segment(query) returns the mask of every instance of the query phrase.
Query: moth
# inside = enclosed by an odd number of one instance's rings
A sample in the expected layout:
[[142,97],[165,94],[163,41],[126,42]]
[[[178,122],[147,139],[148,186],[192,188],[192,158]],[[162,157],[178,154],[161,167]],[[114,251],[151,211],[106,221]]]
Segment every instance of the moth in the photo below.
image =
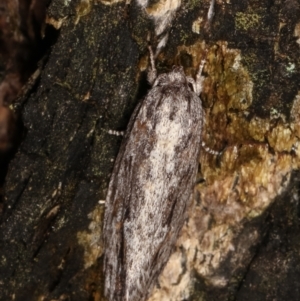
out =
[[[173,67],[172,71],[153,78],[153,86],[134,112],[128,126],[117,157],[111,178],[105,203],[104,232],[105,251],[104,258],[105,288],[105,295],[109,301],[144,301],[149,295],[158,277],[168,260],[175,244],[176,240],[186,218],[186,213],[192,197],[198,166],[198,160],[201,143],[201,134],[204,115],[200,98],[201,84],[200,75],[196,82],[191,78],[186,76],[182,67]],[[152,68],[152,74],[156,74],[153,55],[150,51]],[[202,62],[199,73],[201,75],[204,63]]]

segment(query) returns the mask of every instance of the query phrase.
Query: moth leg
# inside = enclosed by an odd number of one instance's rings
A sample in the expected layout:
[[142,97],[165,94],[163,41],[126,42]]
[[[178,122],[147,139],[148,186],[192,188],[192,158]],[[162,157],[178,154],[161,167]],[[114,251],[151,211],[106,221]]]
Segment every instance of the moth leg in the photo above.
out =
[[124,136],[124,131],[119,131],[111,130],[107,130],[107,133],[111,135],[120,136]]
[[148,46],[149,51],[150,55],[150,57],[151,69],[148,71],[147,78],[148,81],[152,86],[154,82],[157,77],[157,71],[155,65],[155,60],[152,48],[150,47],[152,46]]
[[204,141],[203,141],[201,145],[202,147],[207,153],[218,156],[222,154],[223,153],[223,149],[222,151],[217,151],[212,149],[206,145]]

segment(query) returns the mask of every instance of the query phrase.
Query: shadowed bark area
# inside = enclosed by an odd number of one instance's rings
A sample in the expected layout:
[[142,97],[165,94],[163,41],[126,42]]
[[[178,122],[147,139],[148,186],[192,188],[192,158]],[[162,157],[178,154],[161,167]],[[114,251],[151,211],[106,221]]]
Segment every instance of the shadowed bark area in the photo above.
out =
[[[131,113],[148,88],[143,71],[147,65],[149,35],[153,46],[157,43],[151,18],[135,2],[67,1],[52,0],[48,8],[46,21],[58,28],[58,38],[44,60],[40,75],[28,93],[16,103],[15,107],[21,117],[24,128],[24,135],[16,154],[10,163],[5,182],[3,212],[0,219],[0,300],[103,300],[102,245],[102,220],[105,206],[98,201],[104,200],[112,167],[122,138],[108,134],[108,130],[125,130]],[[217,81],[212,79],[202,94],[203,106],[209,111],[205,119],[214,121],[206,131],[217,140],[215,148],[255,145],[269,144],[268,154],[276,154],[280,158],[287,154],[292,157],[287,180],[282,179],[282,189],[272,195],[272,202],[254,218],[245,215],[232,241],[234,248],[218,268],[227,281],[222,287],[196,270],[188,286],[188,300],[300,300],[300,256],[299,247],[300,237],[299,180],[298,165],[300,152],[294,149],[280,148],[274,137],[282,138],[283,144],[297,144],[298,140],[296,100],[300,81],[299,45],[296,41],[300,32],[300,6],[298,1],[234,1],[216,1],[215,15],[209,35],[201,31],[201,17],[205,19],[210,1],[183,3],[176,13],[170,30],[168,42],[157,60],[158,72],[167,72],[174,65],[182,65],[189,74],[196,74],[196,63],[203,53],[202,47],[193,48],[200,41],[205,41],[209,50],[208,65],[214,67],[205,71],[207,78],[214,78],[213,72],[221,74]],[[249,105],[243,126],[256,118],[263,121],[258,128],[246,130],[241,126],[231,136],[222,129],[235,122],[230,114],[242,115],[236,107],[230,105],[230,96],[238,92],[235,88],[226,93],[216,92],[226,81],[228,51],[219,61],[225,40],[228,49],[239,50],[242,63],[253,83],[252,101]],[[211,99],[224,99],[227,117],[224,124],[215,116]],[[289,139],[275,131],[279,126],[292,132]],[[224,164],[216,159],[209,159],[218,171]],[[241,260],[233,260],[236,251],[245,255]],[[186,300],[183,298],[167,297],[159,299],[150,300]],[[289,124],[293,107],[294,126]],[[233,137],[242,137],[243,142],[235,141]],[[180,281],[171,285],[174,292]],[[206,198],[201,196],[196,207]],[[233,176],[237,170],[228,169]],[[231,80],[243,86],[237,79]],[[208,183],[213,177],[203,180]],[[198,235],[202,231],[199,223]],[[251,239],[254,232],[258,235]]]
[[[84,248],[78,245],[78,233],[88,228],[90,221],[88,216],[100,199],[105,199],[105,190],[121,138],[114,137],[106,133],[107,129],[124,129],[129,115],[134,106],[133,101],[138,89],[137,81],[133,80],[136,74],[136,66],[139,55],[137,44],[132,40],[127,19],[123,17],[127,7],[122,4],[113,8],[103,5],[95,5],[89,14],[75,26],[72,16],[65,22],[60,30],[60,35],[52,50],[34,90],[27,99],[22,100],[21,111],[25,132],[25,136],[14,159],[10,165],[5,187],[5,207],[1,220],[1,253],[3,260],[1,266],[1,299],[11,299],[14,294],[16,300],[37,300],[43,296],[50,299],[55,299],[61,296],[72,296],[72,300],[90,300],[95,292],[101,290],[101,273],[100,260],[90,269],[84,270]],[[102,217],[102,206],[98,215]]]

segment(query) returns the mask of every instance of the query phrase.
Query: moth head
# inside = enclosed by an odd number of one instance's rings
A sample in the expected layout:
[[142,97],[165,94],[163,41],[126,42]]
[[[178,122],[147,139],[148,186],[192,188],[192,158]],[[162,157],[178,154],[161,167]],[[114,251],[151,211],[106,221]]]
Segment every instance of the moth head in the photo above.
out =
[[165,85],[180,86],[184,85],[187,83],[185,74],[183,68],[180,66],[173,66],[173,68],[171,72],[159,75],[155,81],[153,86],[167,86]]

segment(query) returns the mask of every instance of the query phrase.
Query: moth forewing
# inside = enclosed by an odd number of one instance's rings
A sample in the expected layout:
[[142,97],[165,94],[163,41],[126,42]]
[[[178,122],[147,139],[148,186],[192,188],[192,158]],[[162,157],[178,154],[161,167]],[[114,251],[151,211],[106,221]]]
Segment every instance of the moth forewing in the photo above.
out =
[[170,73],[159,75],[156,79],[153,86],[132,118],[122,143],[114,168],[108,190],[104,223],[105,256],[104,260],[105,280],[105,294],[109,301],[142,301],[147,298],[160,273],[170,256],[179,232],[183,225],[188,207],[193,191],[198,165],[198,158],[201,145],[201,134],[203,118],[202,104],[199,97],[190,86],[191,79],[186,77],[182,68],[176,67]]

